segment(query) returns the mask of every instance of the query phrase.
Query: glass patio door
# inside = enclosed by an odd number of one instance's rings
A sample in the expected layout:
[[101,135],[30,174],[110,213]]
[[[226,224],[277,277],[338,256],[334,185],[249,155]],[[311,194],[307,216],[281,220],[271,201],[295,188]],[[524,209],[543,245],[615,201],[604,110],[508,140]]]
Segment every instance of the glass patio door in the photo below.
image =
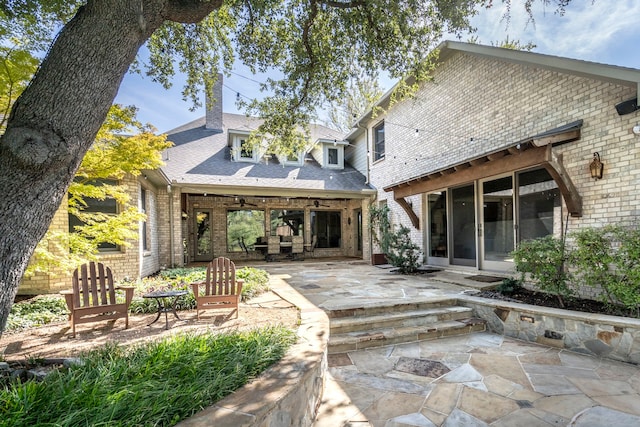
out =
[[561,195],[557,184],[545,169],[538,169],[517,173],[518,203],[518,243],[524,240],[540,238],[549,235],[560,235],[562,231],[562,210]]
[[356,245],[356,256],[362,256],[363,244],[363,233],[362,214],[362,210],[358,208],[355,212],[356,220],[356,229],[355,233]]
[[448,242],[449,236],[447,224],[447,215],[448,211],[447,202],[447,190],[438,192],[427,194],[428,218],[429,223],[428,234],[428,238],[427,259],[429,264],[438,265],[447,265],[449,262],[449,257]]
[[194,242],[195,246],[194,251],[194,261],[211,261],[213,258],[212,231],[212,226],[211,222],[212,218],[212,213],[211,209],[194,209],[194,226],[195,230],[194,235],[195,237]]
[[514,249],[515,237],[514,216],[514,202],[513,175],[480,182],[481,207],[481,240],[481,269],[500,270],[504,271],[513,269],[511,253]]
[[476,254],[476,221],[475,194],[474,183],[461,187],[451,189],[451,220],[452,245],[453,253],[451,259],[451,263],[456,265],[471,266],[477,266]]

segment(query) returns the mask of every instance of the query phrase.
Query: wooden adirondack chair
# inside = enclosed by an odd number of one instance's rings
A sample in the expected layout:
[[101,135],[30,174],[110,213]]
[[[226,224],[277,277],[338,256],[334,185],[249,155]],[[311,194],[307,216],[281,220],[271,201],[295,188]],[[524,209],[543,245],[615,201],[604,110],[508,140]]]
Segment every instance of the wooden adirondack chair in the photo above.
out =
[[235,312],[235,318],[238,318],[238,313],[243,283],[244,281],[236,278],[235,264],[227,258],[219,257],[210,262],[207,268],[206,281],[199,283],[193,283],[192,287],[197,305],[196,311],[198,320],[201,310],[214,309],[221,309],[232,308]]
[[[76,331],[76,324],[88,323],[106,320],[125,319],[125,329],[128,329],[128,310],[133,297],[134,287],[114,287],[111,269],[98,262],[91,262],[78,268],[73,272],[72,289],[59,292],[64,295],[69,312],[69,320],[72,330],[72,336],[75,337]],[[116,292],[119,288],[125,291],[124,302],[116,302]]]

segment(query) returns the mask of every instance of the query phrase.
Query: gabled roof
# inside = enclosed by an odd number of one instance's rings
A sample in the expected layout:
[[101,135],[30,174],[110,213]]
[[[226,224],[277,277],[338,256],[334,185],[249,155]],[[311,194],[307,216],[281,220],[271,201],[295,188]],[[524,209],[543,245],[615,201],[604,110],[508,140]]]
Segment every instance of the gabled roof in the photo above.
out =
[[[463,42],[444,41],[437,48],[439,52],[438,62],[443,62],[459,52],[501,61],[550,70],[555,72],[583,77],[636,88],[636,95],[640,94],[640,70],[629,68],[561,57],[543,54]],[[373,109],[368,111],[355,122],[354,127],[366,125],[372,118]],[[388,107],[389,101],[395,87],[383,95],[376,105],[384,108]],[[346,136],[346,139],[352,139],[364,130],[356,128]],[[413,78],[408,78],[409,83],[413,82]]]
[[445,41],[440,46],[440,60],[445,60],[456,52],[462,52],[518,64],[541,68],[561,73],[614,83],[625,86],[640,87],[640,70],[629,68],[599,63],[525,51],[451,41]]
[[[228,143],[228,133],[235,131],[250,131],[256,129],[263,120],[236,114],[223,114],[223,131],[205,129],[205,118],[203,117],[167,132],[168,140],[175,144],[164,153],[165,165],[161,168],[173,185],[183,186],[183,191],[228,194],[290,195],[299,197],[308,196],[362,197],[367,196],[374,191],[367,185],[365,176],[348,165],[342,170],[324,169],[308,154],[304,166],[282,166],[276,156],[268,156],[258,163],[236,162],[231,159],[231,149]],[[326,139],[343,141],[343,134],[319,125],[310,125],[311,141]]]

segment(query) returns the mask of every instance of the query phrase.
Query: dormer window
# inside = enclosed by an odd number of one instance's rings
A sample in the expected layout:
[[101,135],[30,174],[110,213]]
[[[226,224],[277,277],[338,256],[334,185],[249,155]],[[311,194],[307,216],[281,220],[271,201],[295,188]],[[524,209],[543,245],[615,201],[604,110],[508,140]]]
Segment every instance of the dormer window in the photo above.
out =
[[328,165],[332,166],[336,166],[339,164],[338,161],[338,149],[336,148],[328,148],[327,153],[327,161]]
[[241,139],[240,142],[240,155],[242,159],[253,159],[253,149],[247,143],[245,139]]
[[296,154],[291,154],[287,155],[279,156],[279,160],[283,165],[288,166],[303,166],[304,164],[304,152],[300,152]]
[[249,136],[247,135],[234,135],[232,144],[233,160],[241,162],[248,162],[257,163],[258,159],[258,154],[256,149],[248,142]]
[[323,151],[323,167],[327,168],[342,169],[344,168],[344,147],[342,144],[332,143],[325,143]]

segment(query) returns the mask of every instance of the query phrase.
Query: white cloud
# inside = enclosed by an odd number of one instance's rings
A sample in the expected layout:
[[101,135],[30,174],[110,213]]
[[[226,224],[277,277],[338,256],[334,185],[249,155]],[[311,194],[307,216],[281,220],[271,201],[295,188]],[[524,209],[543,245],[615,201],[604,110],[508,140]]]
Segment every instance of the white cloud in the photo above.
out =
[[[640,3],[636,0],[619,0],[614,3],[602,0],[591,1],[585,0],[573,0],[568,6],[564,15],[560,16],[553,7],[545,7],[540,0],[534,4],[533,13],[534,23],[529,22],[529,17],[525,11],[514,3],[508,28],[503,18],[505,11],[504,6],[495,2],[493,8],[481,11],[473,21],[478,30],[478,36],[483,43],[498,42],[503,40],[507,37],[526,43],[530,41],[537,45],[536,52],[604,63],[604,58],[614,58],[618,56],[624,62],[627,56],[638,56],[637,42],[632,46],[633,52],[619,49],[627,48],[625,41],[632,39],[640,42],[640,28],[635,21],[640,15]],[[628,65],[623,62],[614,65]]]

